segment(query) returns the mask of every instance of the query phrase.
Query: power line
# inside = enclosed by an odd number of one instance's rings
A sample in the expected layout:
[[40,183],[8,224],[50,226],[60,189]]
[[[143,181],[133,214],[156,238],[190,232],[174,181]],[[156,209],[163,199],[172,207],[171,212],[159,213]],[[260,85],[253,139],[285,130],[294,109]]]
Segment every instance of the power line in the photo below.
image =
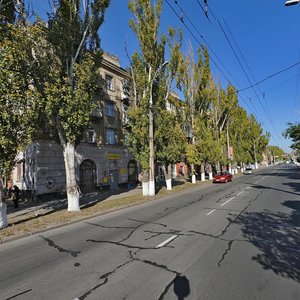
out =
[[249,86],[239,90],[237,91],[240,92],[247,90],[260,84],[265,81],[270,79],[270,78],[274,77],[291,69],[299,65],[300,63],[300,61],[299,61],[295,63],[294,64],[279,71],[270,75],[259,81]]
[[[222,66],[224,69],[233,80],[236,84],[237,83],[233,76],[230,72],[226,67],[222,61],[218,56],[216,53],[205,38],[204,37],[188,16],[189,15],[185,13],[183,9],[179,4],[178,1],[175,0],[176,5],[177,5],[181,12],[184,16],[189,22],[199,35],[200,37],[204,42],[207,46],[207,47],[213,54]],[[181,16],[181,20],[182,22],[182,18]],[[200,4],[199,1],[198,3]],[[196,0],[198,1],[200,0]]]
[[[189,32],[196,41],[201,48],[204,49],[205,47],[201,44],[199,40],[194,34],[191,30],[185,23],[183,19],[179,15],[173,7],[169,2],[170,1],[166,0],[165,1],[176,15],[182,23],[184,26]],[[217,68],[220,72],[225,78],[229,83],[230,81],[226,75],[221,69],[212,57],[208,54],[209,57],[212,62]]]
[[[200,33],[198,29],[193,23],[183,9],[179,4],[177,0],[174,0],[176,5],[177,5],[180,10],[181,15],[179,17],[178,13],[176,13],[175,9],[171,6],[169,2],[166,0],[167,3],[180,20],[185,26],[193,36],[194,36],[190,29],[188,27],[184,22],[183,16],[186,18],[199,35],[202,40],[204,41],[208,48],[214,55],[218,60],[226,71],[237,85],[238,86],[239,86],[238,82],[235,79],[232,74],[231,74],[212,48],[201,33]],[[246,100],[243,99],[241,95],[240,96],[241,100],[244,101],[245,104],[252,113],[258,120],[258,115],[261,122],[262,123],[263,123],[262,119],[260,116],[254,105],[253,107],[256,112],[256,113],[252,111]],[[198,3],[204,11],[203,7],[201,5],[198,0]],[[212,60],[211,56],[209,56],[211,60]],[[229,83],[230,81],[226,78]]]
[[[243,72],[251,86],[252,83],[247,73],[238,56],[228,36],[219,20],[217,19],[218,24],[226,39],[236,58],[239,64],[242,69]],[[256,91],[252,86],[252,88],[262,108],[269,120],[272,125],[274,126],[270,116],[269,115],[265,108],[262,104]]]
[[[236,58],[246,77],[258,100],[263,110],[270,122],[270,123],[274,130],[277,135],[278,135],[278,133],[275,127],[269,112],[266,110],[267,108],[267,103],[265,108],[263,105],[256,90],[254,88],[255,85],[253,85],[248,75],[239,58],[226,33],[219,20],[214,15],[212,10],[210,9],[214,19],[218,22],[219,26],[231,48]],[[226,26],[232,38],[244,61],[250,72],[254,81],[256,81],[246,60],[238,46],[227,24],[224,19],[223,19]],[[265,95],[261,90],[259,86],[259,89],[263,95],[266,104],[266,101],[264,96]],[[197,1],[197,2],[201,7],[201,5],[198,0]],[[205,2],[207,6],[207,1],[205,1]],[[243,90],[239,90],[240,93]]]

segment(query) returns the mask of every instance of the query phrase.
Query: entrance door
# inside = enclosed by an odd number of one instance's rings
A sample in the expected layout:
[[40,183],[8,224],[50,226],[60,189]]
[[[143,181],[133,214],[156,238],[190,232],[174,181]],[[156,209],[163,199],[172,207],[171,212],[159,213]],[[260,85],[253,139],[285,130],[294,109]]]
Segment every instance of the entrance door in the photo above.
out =
[[110,170],[109,173],[109,177],[110,189],[111,191],[115,191],[118,190],[119,184],[119,178],[118,174],[119,174],[118,170]]
[[135,160],[130,160],[128,164],[128,183],[136,184],[138,180],[138,171],[137,164]]
[[82,193],[86,193],[90,192],[95,191],[96,183],[96,167],[95,163],[91,160],[85,160],[81,163],[80,168],[80,188]]

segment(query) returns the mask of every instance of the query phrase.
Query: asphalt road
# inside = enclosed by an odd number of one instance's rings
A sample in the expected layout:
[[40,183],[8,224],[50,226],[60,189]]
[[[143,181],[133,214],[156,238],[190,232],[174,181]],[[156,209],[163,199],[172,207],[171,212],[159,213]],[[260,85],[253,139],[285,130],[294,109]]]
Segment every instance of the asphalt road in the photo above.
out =
[[118,299],[232,299],[300,299],[300,168],[292,164],[283,164],[257,171],[255,174],[235,178],[232,183],[211,185],[199,188],[85,221],[65,227],[0,245],[0,299],[107,299],[111,300]]

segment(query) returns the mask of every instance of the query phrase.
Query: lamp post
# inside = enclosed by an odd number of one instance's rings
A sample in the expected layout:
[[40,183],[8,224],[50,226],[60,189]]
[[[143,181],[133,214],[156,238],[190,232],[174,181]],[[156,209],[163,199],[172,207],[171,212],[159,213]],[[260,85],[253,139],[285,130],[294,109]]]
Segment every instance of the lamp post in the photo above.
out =
[[149,108],[149,178],[148,195],[150,196],[154,196],[155,194],[155,163],[154,156],[155,158],[154,151],[154,127],[153,106],[153,85],[154,81],[165,65],[169,63],[166,61],[162,64],[161,64],[155,72],[152,79],[151,78],[152,68],[150,65],[149,72],[150,91]]
[[285,6],[289,6],[296,5],[300,3],[300,0],[289,0],[285,2]]

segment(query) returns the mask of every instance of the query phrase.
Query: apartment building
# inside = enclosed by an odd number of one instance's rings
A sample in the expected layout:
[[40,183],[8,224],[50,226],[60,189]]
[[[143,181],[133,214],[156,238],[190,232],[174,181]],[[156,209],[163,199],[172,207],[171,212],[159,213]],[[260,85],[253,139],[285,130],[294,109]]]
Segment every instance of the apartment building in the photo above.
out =
[[[138,163],[132,159],[132,156],[123,144],[124,138],[123,129],[127,122],[127,113],[130,100],[124,89],[130,77],[127,71],[120,67],[119,58],[104,52],[103,57],[102,65],[99,71],[103,82],[101,89],[95,100],[99,108],[92,110],[90,127],[84,132],[81,142],[76,148],[76,173],[78,185],[83,193],[95,191],[110,184],[115,189],[121,184],[129,182],[136,182],[138,177]],[[63,192],[65,188],[65,171],[62,148],[57,142],[46,140],[36,140],[20,155],[18,164],[12,174],[12,181],[21,189],[37,196]]]

